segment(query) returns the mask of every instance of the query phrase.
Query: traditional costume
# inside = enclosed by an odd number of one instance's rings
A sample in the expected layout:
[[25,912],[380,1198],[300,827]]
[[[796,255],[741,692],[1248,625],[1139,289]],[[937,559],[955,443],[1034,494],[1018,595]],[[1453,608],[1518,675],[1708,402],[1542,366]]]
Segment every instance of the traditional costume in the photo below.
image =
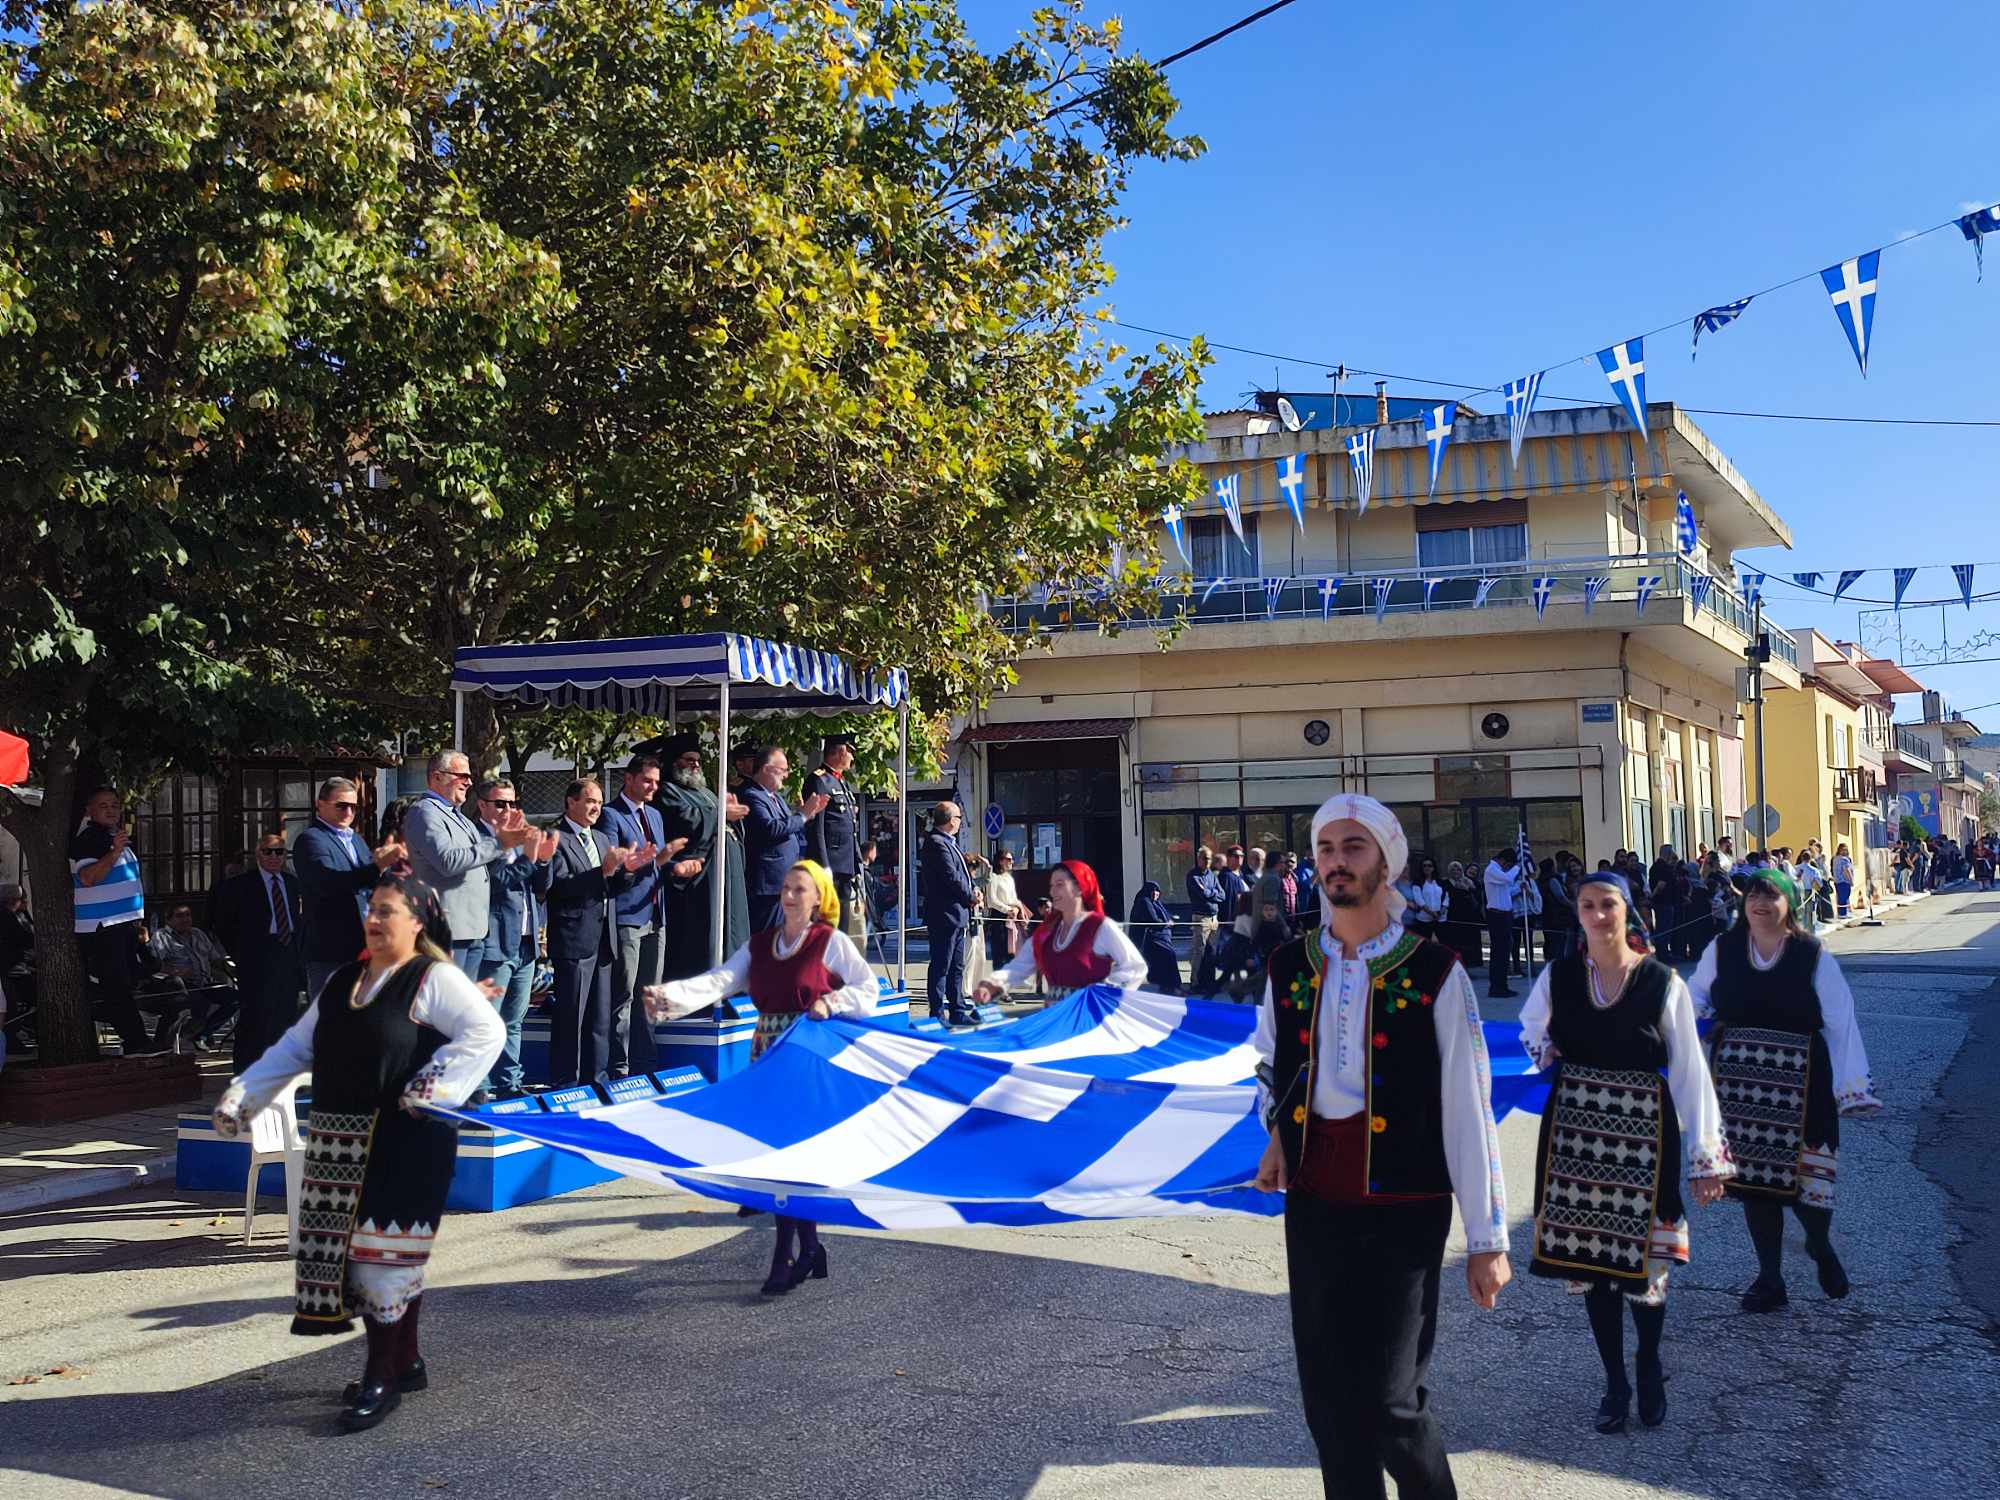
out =
[[[1254,1037],[1271,1125],[1288,1168],[1285,1230],[1294,1340],[1304,1406],[1328,1496],[1381,1497],[1385,1468],[1406,1500],[1454,1496],[1456,1491],[1424,1381],[1434,1345],[1441,1266],[1456,1195],[1471,1253],[1504,1252],[1508,1243],[1505,1200],[1478,1000],[1452,951],[1402,928],[1403,899],[1390,888],[1385,929],[1350,953],[1326,926],[1275,950]],[[1352,819],[1372,833],[1386,860],[1385,887],[1403,873],[1409,851],[1400,823],[1387,807],[1371,798],[1342,794],[1328,800],[1313,817],[1313,842],[1327,823]]]
[[1105,915],[1102,897],[1094,871],[1081,861],[1067,860],[1056,866],[1074,880],[1083,899],[1083,914],[1072,924],[1053,917],[1034,928],[1031,944],[989,978],[1009,992],[1027,988],[1038,976],[1050,1001],[1098,983],[1108,983],[1122,989],[1143,988],[1149,975],[1146,960],[1117,923]]
[[[1782,1273],[1782,1209],[1788,1202],[1801,1224],[1825,1294],[1844,1298],[1850,1284],[1830,1239],[1841,1115],[1871,1114],[1882,1107],[1873,1090],[1852,993],[1833,955],[1815,938],[1794,932],[1770,959],[1758,953],[1746,918],[1708,945],[1689,985],[1698,1013],[1716,1019],[1709,1046],[1724,1125],[1739,1171],[1727,1192],[1742,1202],[1760,1273],[1742,1300],[1747,1311],[1768,1311],[1788,1301]],[[1749,882],[1768,882],[1796,903],[1800,893],[1791,878],[1770,867],[1751,873]]]
[[[1734,1174],[1687,987],[1667,965],[1648,955],[1629,971],[1620,989],[1608,994],[1588,953],[1579,951],[1543,967],[1521,1014],[1523,1047],[1538,1066],[1553,1073],[1536,1156],[1535,1237],[1530,1272],[1563,1280],[1582,1293],[1608,1382],[1596,1425],[1604,1432],[1621,1431],[1632,1393],[1624,1365],[1622,1302],[1629,1302],[1639,1341],[1637,1368],[1641,1419],[1650,1427],[1665,1419],[1664,1376],[1660,1359],[1668,1270],[1689,1260],[1689,1237],[1680,1184],[1683,1155],[1689,1177],[1729,1178]],[[1587,877],[1578,887],[1606,883],[1621,891],[1636,947],[1645,941],[1625,880],[1607,873]]]
[[[819,913],[795,945],[787,945],[782,924],[757,932],[722,965],[700,975],[645,988],[643,994],[652,1020],[669,1020],[698,1011],[734,995],[747,994],[759,1013],[752,1054],[756,1060],[818,1001],[825,1000],[830,1013],[859,1016],[871,1013],[880,993],[873,972],[847,935],[837,929],[841,905],[829,871],[812,861],[801,861],[792,868],[810,874],[819,891]],[[782,1295],[809,1278],[828,1276],[827,1255],[812,1221],[779,1214],[771,1269],[761,1293],[767,1296]],[[796,1259],[792,1249],[794,1233],[799,1244]]]

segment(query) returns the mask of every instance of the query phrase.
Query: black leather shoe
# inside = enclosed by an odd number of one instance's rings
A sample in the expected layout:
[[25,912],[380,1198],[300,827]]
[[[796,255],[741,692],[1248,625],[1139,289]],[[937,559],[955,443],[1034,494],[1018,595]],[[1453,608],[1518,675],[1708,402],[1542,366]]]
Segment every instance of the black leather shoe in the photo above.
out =
[[788,1260],[774,1266],[766,1281],[760,1289],[759,1293],[760,1297],[771,1299],[783,1296],[790,1291],[795,1283],[793,1279],[794,1265]]
[[1819,1285],[1826,1296],[1831,1299],[1843,1299],[1850,1293],[1851,1285],[1843,1265],[1836,1254],[1830,1251],[1817,1264]]
[[[396,1388],[402,1395],[424,1391],[428,1388],[427,1369],[424,1360],[420,1358],[398,1377]],[[352,1406],[359,1398],[364,1388],[362,1380],[349,1381],[343,1392],[342,1405]]]
[[1666,1377],[1661,1366],[1656,1363],[1649,1366],[1642,1363],[1637,1370],[1638,1412],[1641,1423],[1648,1427],[1657,1427],[1664,1422],[1667,1411],[1665,1387]]
[[394,1383],[368,1383],[361,1386],[355,1401],[343,1410],[339,1418],[342,1428],[350,1432],[367,1430],[378,1425],[400,1405],[402,1396]]
[[788,1289],[795,1288],[809,1279],[828,1279],[828,1262],[825,1248],[822,1243],[810,1253],[795,1262],[788,1283]]
[[1595,1428],[1600,1433],[1609,1435],[1625,1431],[1632,1395],[1630,1386],[1622,1385],[1608,1387],[1600,1403],[1595,1419]]
[[1750,1313],[1767,1313],[1788,1305],[1788,1293],[1782,1284],[1772,1285],[1758,1280],[1742,1295],[1741,1304],[1743,1310]]

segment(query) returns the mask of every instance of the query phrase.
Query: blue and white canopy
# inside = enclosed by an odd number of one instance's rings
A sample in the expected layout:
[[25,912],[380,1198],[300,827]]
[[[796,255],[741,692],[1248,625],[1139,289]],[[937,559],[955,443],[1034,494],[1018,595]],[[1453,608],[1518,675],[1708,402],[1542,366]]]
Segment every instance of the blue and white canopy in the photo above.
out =
[[[1249,1188],[1268,1137],[1259,1115],[1252,1034],[1257,1008],[1098,986],[1011,1024],[965,1035],[922,1034],[884,1023],[841,1019],[798,1023],[751,1068],[691,1094],[559,1114],[490,1116],[450,1111],[579,1155],[626,1176],[687,1188],[704,1196],[853,1227],[893,1229],[985,1225],[1019,1226],[1098,1218],[1278,1213],[1283,1200]],[[1531,1073],[1514,1025],[1488,1027],[1496,1116],[1517,1107],[1538,1110],[1547,1078]]]
[[726,681],[731,715],[769,713],[830,713],[901,706],[908,696],[908,678],[904,669],[861,668],[837,653],[799,648],[745,635],[721,632],[695,635],[465,647],[455,653],[451,690],[539,703],[666,716],[670,695],[683,712],[715,708]]

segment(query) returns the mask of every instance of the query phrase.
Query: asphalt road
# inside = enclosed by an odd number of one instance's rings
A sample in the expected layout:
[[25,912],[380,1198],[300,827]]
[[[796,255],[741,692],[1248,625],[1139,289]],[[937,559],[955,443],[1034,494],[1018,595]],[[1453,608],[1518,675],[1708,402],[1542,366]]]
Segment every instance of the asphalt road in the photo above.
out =
[[[1318,1495],[1312,1450],[1297,1412],[1277,1226],[1224,1219],[902,1235],[828,1234],[834,1275],[770,1306],[756,1303],[770,1230],[694,1199],[618,1183],[521,1210],[447,1221],[424,1323],[434,1384],[371,1435],[340,1435],[332,1420],[337,1386],[359,1369],[358,1340],[294,1340],[284,1330],[289,1277],[273,1214],[258,1247],[243,1249],[227,1195],[127,1194],[0,1218],[0,1382],[0,1418],[0,1493],[12,1500],[83,1496],[636,1495],[664,1497],[928,1497],[1063,1500]],[[2000,968],[2000,897],[1944,896],[1832,941],[1852,970],[1885,1114],[1847,1131],[1835,1228],[1856,1284],[1845,1304],[1821,1300],[1793,1231],[1790,1309],[1755,1320],[1735,1308],[1753,1261],[1735,1208],[1696,1210],[1694,1264],[1675,1279],[1668,1326],[1671,1411],[1666,1427],[1605,1439],[1589,1429],[1599,1381],[1581,1307],[1554,1285],[1520,1276],[1491,1315],[1470,1306],[1452,1254],[1433,1384],[1464,1496],[1985,1496],[2000,1468],[1996,1318],[1963,1290],[1968,1277],[1991,1289],[1994,1208],[1993,977]],[[1517,1212],[1526,1199],[1535,1121],[1515,1116],[1501,1131]]]

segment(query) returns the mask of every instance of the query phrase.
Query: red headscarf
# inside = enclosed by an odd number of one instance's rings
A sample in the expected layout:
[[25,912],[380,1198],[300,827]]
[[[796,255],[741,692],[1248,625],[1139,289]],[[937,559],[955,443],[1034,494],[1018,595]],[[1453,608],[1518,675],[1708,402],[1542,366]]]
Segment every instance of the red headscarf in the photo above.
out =
[[1091,866],[1077,860],[1064,860],[1056,867],[1068,875],[1078,888],[1082,899],[1082,913],[1104,915],[1104,905],[1098,880]]
[[[1082,898],[1082,913],[1079,919],[1075,941],[1083,945],[1075,950],[1084,959],[1089,959],[1097,925],[1104,919],[1104,905],[1098,881],[1092,868],[1081,861],[1064,860],[1056,868],[1067,874],[1076,885]],[[1055,936],[1061,920],[1053,916],[1038,925],[1031,937],[1038,971],[1046,975],[1050,970]]]

